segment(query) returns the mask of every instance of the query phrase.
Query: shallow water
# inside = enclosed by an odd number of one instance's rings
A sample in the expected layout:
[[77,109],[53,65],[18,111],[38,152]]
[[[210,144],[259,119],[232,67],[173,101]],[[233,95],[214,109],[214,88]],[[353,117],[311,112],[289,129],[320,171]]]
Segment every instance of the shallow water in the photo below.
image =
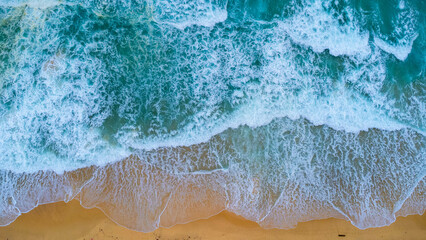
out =
[[71,199],[77,196],[85,207],[101,207],[114,221],[133,229],[146,231],[209,216],[226,209],[259,223],[264,227],[290,228],[301,221],[331,217],[345,218],[360,228],[388,225],[399,215],[420,214],[426,209],[425,186],[426,162],[425,137],[426,105],[425,56],[425,7],[423,1],[318,1],[312,0],[276,1],[132,0],[100,1],[84,0],[66,1],[0,0],[0,225],[8,224],[18,216],[40,204]]

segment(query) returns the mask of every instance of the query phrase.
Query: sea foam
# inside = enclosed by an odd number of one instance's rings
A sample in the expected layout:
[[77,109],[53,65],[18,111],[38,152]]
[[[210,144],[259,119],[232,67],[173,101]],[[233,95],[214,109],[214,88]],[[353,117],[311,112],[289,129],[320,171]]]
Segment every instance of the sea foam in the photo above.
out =
[[[211,216],[223,210],[232,211],[267,228],[290,228],[303,221],[333,217],[349,220],[359,228],[377,227],[392,224],[396,216],[423,213],[425,208],[424,187],[425,167],[425,84],[421,48],[424,37],[417,27],[417,14],[397,16],[398,24],[389,32],[367,24],[376,21],[378,10],[358,9],[343,1],[292,1],[287,4],[260,2],[261,11],[255,11],[246,3],[231,1],[125,1],[103,2],[86,0],[82,1],[66,1],[43,8],[32,5],[0,5],[0,32],[4,37],[0,45],[0,160],[0,224],[4,226],[39,204],[70,200],[77,197],[84,207],[99,207],[116,222],[138,231],[148,231]],[[411,11],[414,5],[406,1],[398,12]],[[399,27],[405,20],[411,24],[406,30]],[[271,8],[275,14],[264,14]],[[368,10],[375,14],[362,14]]]
[[153,1],[154,11],[154,19],[159,22],[170,24],[180,29],[193,25],[199,25],[209,27],[213,27],[216,23],[225,21],[227,17],[227,0],[197,0],[193,1],[189,0],[177,1],[157,0],[159,1]]

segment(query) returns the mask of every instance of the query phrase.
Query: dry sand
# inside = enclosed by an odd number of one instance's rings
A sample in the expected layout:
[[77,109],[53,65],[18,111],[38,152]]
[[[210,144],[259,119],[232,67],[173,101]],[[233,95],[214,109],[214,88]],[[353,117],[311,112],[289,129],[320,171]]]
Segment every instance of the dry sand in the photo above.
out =
[[210,239],[214,240],[227,239],[249,240],[254,239],[279,239],[306,240],[313,239],[324,240],[337,239],[341,240],[354,239],[360,240],[365,239],[371,239],[426,240],[426,214],[419,216],[400,217],[391,226],[364,230],[359,230],[346,221],[334,219],[319,220],[301,223],[295,229],[287,230],[272,229],[268,230],[262,229],[257,223],[246,220],[229,212],[223,212],[206,220],[199,220],[188,224],[178,225],[168,229],[161,228],[151,233],[140,233],[127,229],[116,224],[109,219],[98,209],[85,209],[81,207],[78,201],[74,200],[69,203],[58,203],[43,205],[38,207],[32,211],[19,217],[15,222],[8,226],[0,228],[0,239],[11,240],[36,239],[77,239],[81,240],[118,239],[131,240],[135,239],[166,240],[183,240]]

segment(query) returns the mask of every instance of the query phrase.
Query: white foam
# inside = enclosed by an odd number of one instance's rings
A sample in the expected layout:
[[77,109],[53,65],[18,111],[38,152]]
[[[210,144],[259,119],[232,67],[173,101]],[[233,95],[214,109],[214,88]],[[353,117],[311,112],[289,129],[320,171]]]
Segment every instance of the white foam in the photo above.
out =
[[[418,13],[415,12],[410,6],[406,6],[406,3],[402,0],[400,0],[398,7],[400,9],[394,11],[398,11],[392,19],[391,23],[393,30],[390,34],[385,35],[378,33],[374,37],[374,44],[384,51],[395,56],[395,57],[401,61],[405,61],[405,60],[411,52],[412,48],[414,42],[418,36],[418,33],[416,32],[417,26],[417,19]],[[392,41],[388,39],[393,39]]]
[[[101,82],[108,72],[100,59],[91,57],[91,49],[111,53],[108,45],[101,42],[72,42],[74,58],[62,52],[55,35],[40,27],[43,16],[27,14],[22,22],[23,32],[28,27],[50,40],[39,46],[39,36],[16,36],[24,47],[13,50],[11,55],[16,63],[6,76],[12,88],[2,89],[2,97],[17,102],[0,117],[0,162],[4,164],[0,172],[0,224],[8,224],[22,212],[28,211],[39,203],[72,199],[79,191],[86,206],[114,206],[103,211],[120,223],[137,230],[151,231],[160,225],[168,211],[172,224],[182,221],[181,213],[194,206],[202,206],[212,196],[219,196],[217,210],[227,209],[269,227],[293,227],[297,222],[333,216],[344,218],[360,228],[390,224],[395,218],[395,213],[407,198],[412,207],[402,209],[401,214],[412,213],[417,206],[424,210],[423,184],[415,191],[415,186],[424,175],[424,137],[409,128],[410,115],[406,123],[399,123],[387,114],[393,106],[381,92],[386,74],[383,56],[365,46],[361,31],[351,24],[340,26],[314,2],[291,19],[301,27],[292,32],[287,22],[275,22],[265,28],[259,23],[250,24],[250,34],[238,33],[221,39],[220,30],[212,32],[203,28],[197,33],[201,38],[179,30],[171,31],[167,37],[186,38],[188,42],[171,39],[170,44],[188,44],[176,50],[182,68],[189,66],[195,75],[185,83],[185,89],[176,83],[172,92],[158,98],[181,94],[171,101],[179,101],[189,95],[194,110],[176,131],[165,130],[159,113],[152,126],[159,123],[157,136],[142,136],[136,126],[124,126],[116,135],[119,144],[114,148],[98,129],[109,115],[108,99],[103,99]],[[317,65],[318,54],[301,50],[292,43],[310,46],[316,53],[329,49],[331,54],[346,57],[339,69],[342,73],[333,75]],[[326,31],[313,36],[319,43],[299,38],[310,31],[313,14],[320,14],[319,19],[331,21],[325,29],[337,35],[337,45],[333,45]],[[160,147],[169,147],[140,158],[97,168],[135,153],[131,148],[150,150]],[[76,178],[55,174],[93,164],[95,173]],[[202,18],[198,15],[185,13],[183,18],[175,17],[176,23],[186,25]],[[345,48],[342,42],[352,37],[362,42],[359,49]],[[201,189],[195,198],[180,197],[181,189]],[[198,149],[172,149],[173,146],[192,145],[207,142]],[[41,54],[46,43],[50,49],[60,49],[48,58]],[[131,95],[123,94],[123,104],[133,108]],[[234,111],[221,111],[222,103],[230,104]],[[169,81],[175,83],[181,75],[171,74]],[[128,108],[120,105],[118,112],[124,116]],[[102,39],[104,32],[97,32],[96,38]],[[16,174],[16,172],[34,172],[38,174]],[[363,56],[348,59],[346,55]],[[373,128],[380,130],[358,132]]]
[[45,9],[53,7],[58,5],[61,4],[61,1],[57,0],[0,0],[0,6],[17,7],[23,6],[27,6],[31,8],[41,9]]
[[399,9],[403,10],[404,8],[405,10],[405,1],[403,0],[401,0],[398,5]]
[[384,40],[380,38],[375,36],[374,38],[374,42],[376,46],[377,46],[384,51],[395,56],[395,57],[401,61],[405,61],[405,60],[411,52],[413,44],[418,35],[417,33],[413,38],[410,39],[408,43],[404,44],[394,44],[387,42]]
[[[170,82],[182,81],[182,75],[176,74],[181,66],[190,68],[194,77],[185,83],[185,88],[173,84],[173,101],[190,100],[197,112],[189,115],[180,124],[179,129],[168,132],[167,126],[160,126],[164,116],[156,115],[148,125],[154,127],[155,135],[145,136],[138,130],[138,126],[123,126],[116,135],[120,147],[112,147],[97,129],[109,115],[109,111],[100,112],[104,103],[107,109],[109,102],[100,95],[102,77],[107,74],[102,61],[87,54],[91,48],[104,51],[111,50],[101,47],[99,42],[84,44],[74,43],[80,58],[69,58],[59,51],[41,64],[39,84],[32,88],[34,80],[30,69],[15,69],[15,74],[24,85],[21,90],[21,108],[9,113],[0,124],[5,155],[3,158],[11,170],[34,171],[40,169],[54,169],[60,172],[94,164],[99,165],[119,160],[130,154],[130,148],[148,150],[160,147],[187,146],[204,142],[227,129],[247,125],[253,128],[269,124],[273,119],[287,117],[294,120],[304,117],[316,125],[326,125],[340,131],[357,132],[374,128],[392,131],[410,126],[405,123],[400,123],[387,115],[390,106],[380,91],[386,74],[379,54],[369,48],[339,50],[339,44],[335,46],[321,43],[311,46],[320,52],[331,46],[330,53],[340,55],[352,54],[363,58],[349,59],[337,80],[330,76],[316,65],[317,54],[300,50],[295,42],[304,26],[311,25],[311,17],[318,13],[320,19],[330,21],[331,27],[341,41],[347,38],[362,39],[361,31],[355,26],[356,22],[341,26],[315,2],[296,14],[290,22],[277,20],[271,24],[272,28],[263,28],[265,23],[254,23],[249,27],[254,32],[221,39],[221,28],[214,33],[202,28],[196,34],[209,37],[194,38],[194,33],[184,32],[168,27],[170,44],[184,44],[183,48],[176,48],[177,55],[189,57],[180,59],[176,72],[170,71]],[[38,141],[46,141],[60,156],[50,153],[40,154],[27,147]],[[14,52],[21,65],[34,62],[33,52]],[[133,100],[125,93],[118,113],[125,116]],[[58,79],[68,75],[77,75],[80,81],[65,81]],[[166,94],[149,98],[145,104],[156,107],[156,103],[148,102],[154,99],[171,97]],[[255,51],[263,63],[256,70],[252,65],[255,60]],[[229,113],[220,109],[224,102],[232,105],[233,110]],[[327,39],[327,30],[313,37]],[[289,22],[301,23],[293,30],[289,29]],[[240,37],[251,44],[239,45]],[[56,44],[55,35],[46,37]],[[89,124],[88,116],[92,114],[96,115]],[[137,113],[128,118],[136,122]],[[370,73],[368,81],[360,77]],[[348,83],[355,84],[354,88],[347,88]],[[46,131],[44,138],[39,130]],[[87,84],[88,80],[94,81],[93,85]],[[38,21],[31,19],[31,26]],[[162,54],[162,52],[148,52],[152,54]],[[301,54],[305,54],[302,60],[298,59]],[[38,44],[30,43],[31,48]],[[231,91],[229,85],[236,89]]]
[[340,24],[338,18],[332,16],[333,12],[326,12],[323,6],[323,1],[316,0],[311,3],[305,3],[305,6],[288,19],[283,22],[282,26],[295,42],[309,47],[316,52],[322,52],[327,49],[335,56],[345,55],[349,56],[356,55],[363,57],[368,56],[371,51],[368,42],[369,36],[369,32],[364,32],[359,28],[356,20],[349,9],[345,10],[350,20],[348,23]]
[[153,17],[157,22],[169,24],[180,29],[184,29],[192,25],[198,25],[207,27],[211,27],[218,23],[226,20],[228,14],[226,8],[227,4],[227,0],[215,0],[211,1],[207,0],[183,0],[177,1],[159,0],[154,2],[154,12]]
[[[251,56],[246,56],[243,49],[234,47],[233,39],[222,39],[218,36],[213,36],[214,40],[203,42],[193,41],[190,46],[197,46],[196,53],[186,52],[190,56],[206,51],[209,57],[202,55],[198,60],[190,64],[197,77],[194,81],[195,94],[198,102],[202,103],[198,111],[189,121],[187,125],[172,133],[154,137],[140,137],[139,133],[135,131],[120,134],[119,141],[122,145],[138,149],[150,150],[160,147],[190,145],[208,141],[211,137],[220,133],[229,128],[236,128],[242,125],[247,125],[253,128],[268,124],[275,118],[288,117],[295,120],[303,117],[318,125],[326,125],[338,130],[350,132],[357,132],[374,128],[389,130],[397,130],[408,126],[386,116],[386,109],[381,109],[385,101],[380,92],[386,73],[379,54],[375,52],[367,57],[355,60],[363,63],[355,67],[351,64],[347,64],[340,79],[333,79],[329,76],[317,76],[323,72],[315,66],[315,54],[305,55],[303,63],[299,65],[296,59],[299,53],[285,33],[288,29],[279,21],[275,28],[268,30],[258,30],[255,25],[251,27],[258,33],[253,35],[249,41],[270,37],[270,41],[258,45],[266,64],[256,71],[248,67],[251,63]],[[228,115],[218,115],[217,106],[224,99],[227,83],[215,76],[220,75],[226,77],[228,73],[233,80],[230,84],[238,89],[233,92],[231,101],[237,110]],[[212,52],[207,50],[217,45],[233,50],[226,52],[228,61],[221,67],[221,52]],[[348,89],[346,83],[357,84],[361,87],[354,89]],[[260,84],[251,83],[250,78],[259,77]],[[370,79],[359,79],[367,73]],[[367,94],[373,98],[364,97],[363,94]],[[229,68],[229,72],[220,72]],[[363,90],[358,93],[354,90]]]
[[[138,149],[150,150],[162,147],[169,147],[188,146],[209,141],[214,136],[230,128],[237,128],[244,124],[254,128],[266,125],[275,119],[286,117],[295,120],[304,117],[316,125],[326,125],[338,130],[349,132],[353,132],[366,131],[372,128],[375,128],[392,131],[407,127],[406,126],[386,116],[385,113],[375,108],[371,103],[360,96],[347,90],[342,86],[339,90],[334,92],[328,97],[318,97],[308,92],[300,93],[297,97],[292,96],[279,99],[279,104],[271,103],[271,99],[258,99],[240,107],[237,111],[230,115],[212,119],[201,117],[204,121],[200,120],[196,125],[187,125],[175,135],[168,135],[160,137],[146,138],[142,140],[137,138],[137,132],[125,134],[119,138],[119,142],[123,145]],[[265,92],[262,96],[269,96]],[[288,93],[282,92],[283,96]]]
[[[98,127],[108,115],[108,111],[101,112],[101,104],[105,104],[106,100],[102,98],[99,86],[97,82],[99,74],[104,70],[101,62],[86,55],[79,58],[71,58],[60,50],[44,61],[45,55],[41,54],[44,48],[59,49],[54,45],[59,44],[54,30],[45,31],[43,14],[39,11],[28,11],[21,26],[23,33],[32,28],[33,32],[19,36],[20,44],[24,48],[16,47],[11,53],[11,60],[16,62],[8,71],[5,81],[14,83],[10,88],[2,89],[7,101],[13,102],[11,109],[4,112],[0,121],[0,160],[3,164],[2,169],[17,172],[31,172],[48,169],[61,172],[95,164],[100,165],[119,160],[130,155],[127,150],[111,146],[107,140],[103,139]],[[75,42],[76,52],[83,51],[82,46]],[[50,40],[41,45],[39,40],[44,38]],[[95,83],[89,85],[90,80]]]

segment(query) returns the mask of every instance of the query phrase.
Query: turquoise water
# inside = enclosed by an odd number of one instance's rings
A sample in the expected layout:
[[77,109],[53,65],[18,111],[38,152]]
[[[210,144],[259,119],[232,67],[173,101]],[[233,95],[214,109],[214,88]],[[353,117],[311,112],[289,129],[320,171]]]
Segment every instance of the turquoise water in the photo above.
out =
[[[425,42],[426,6],[424,1],[352,1],[284,0],[280,1],[170,0],[114,0],[109,1],[81,0],[28,0],[0,0],[0,217],[0,224],[8,224],[18,216],[39,204],[71,199],[78,193],[83,205],[101,208],[116,221],[130,228],[146,231],[195,219],[182,217],[192,201],[204,209],[228,210],[260,223],[264,227],[290,228],[301,221],[330,217],[347,219],[360,229],[391,224],[396,216],[423,213],[426,207],[425,191],[426,159],[425,140],[426,114]],[[91,167],[76,177],[69,177],[71,171]],[[218,199],[216,208],[204,203],[213,196]],[[121,160],[130,156],[134,159],[128,164]]]

